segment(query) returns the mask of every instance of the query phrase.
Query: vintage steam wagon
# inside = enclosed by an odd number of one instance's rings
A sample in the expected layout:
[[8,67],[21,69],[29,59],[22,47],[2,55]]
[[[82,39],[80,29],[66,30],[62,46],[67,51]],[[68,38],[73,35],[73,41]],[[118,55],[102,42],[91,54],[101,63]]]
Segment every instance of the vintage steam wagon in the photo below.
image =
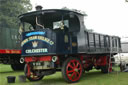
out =
[[15,71],[16,70],[23,70],[24,68],[24,64],[20,63],[21,55],[20,42],[20,38],[18,37],[19,33],[19,29],[13,28],[0,27],[0,63],[5,64],[10,64],[12,69]]
[[[23,31],[22,36],[22,41],[21,45],[22,51],[22,55],[25,59],[26,64],[24,70],[25,74],[30,81],[34,81],[41,80],[44,76],[53,74],[58,71],[61,71],[63,77],[67,82],[71,83],[79,81],[84,71],[88,71],[92,69],[94,67],[97,69],[101,69],[101,72],[106,73],[111,72],[112,68],[111,57],[121,51],[120,38],[116,36],[112,36],[106,35],[90,32],[87,31],[84,24],[84,18],[85,14],[75,11],[63,9],[52,9],[40,10],[38,9],[37,11],[26,13],[19,16],[20,22],[21,20],[21,25],[20,27]],[[42,8],[39,5],[38,8]]]

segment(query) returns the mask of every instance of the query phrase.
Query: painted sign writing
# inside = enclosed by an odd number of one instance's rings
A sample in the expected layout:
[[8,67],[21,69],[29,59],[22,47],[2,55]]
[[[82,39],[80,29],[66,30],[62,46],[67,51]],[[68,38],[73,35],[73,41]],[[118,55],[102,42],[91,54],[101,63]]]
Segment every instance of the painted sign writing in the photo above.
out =
[[48,49],[46,48],[42,48],[38,49],[28,49],[24,52],[27,53],[44,53],[48,52]]
[[27,43],[34,40],[40,40],[49,44],[52,45],[55,43],[50,39],[46,37],[42,36],[32,36],[30,37],[29,37],[22,41],[21,46],[22,46]]

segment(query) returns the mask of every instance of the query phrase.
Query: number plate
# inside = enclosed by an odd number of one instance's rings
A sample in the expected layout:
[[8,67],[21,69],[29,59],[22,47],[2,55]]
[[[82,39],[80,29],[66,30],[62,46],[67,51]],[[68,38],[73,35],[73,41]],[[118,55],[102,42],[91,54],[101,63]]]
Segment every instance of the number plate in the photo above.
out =
[[35,66],[39,66],[43,65],[43,62],[33,62],[32,65]]

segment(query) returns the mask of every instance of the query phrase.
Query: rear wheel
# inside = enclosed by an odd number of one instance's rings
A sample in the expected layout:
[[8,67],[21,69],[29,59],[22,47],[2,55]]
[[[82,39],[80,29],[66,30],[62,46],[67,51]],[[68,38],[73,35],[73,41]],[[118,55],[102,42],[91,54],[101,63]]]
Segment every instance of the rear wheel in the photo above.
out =
[[32,70],[29,64],[25,64],[24,72],[26,77],[27,77],[28,80],[32,81],[36,81],[41,80],[44,76],[40,74],[36,71]]
[[101,66],[101,72],[104,73],[112,72],[112,65],[111,63],[109,67],[109,65],[103,66]]
[[82,64],[81,62],[78,58],[72,57],[70,58],[69,58],[65,61],[64,61],[62,69],[62,75],[67,82],[72,83],[79,81],[82,75],[83,71]]
[[108,73],[108,66],[101,66],[101,72],[104,73]]

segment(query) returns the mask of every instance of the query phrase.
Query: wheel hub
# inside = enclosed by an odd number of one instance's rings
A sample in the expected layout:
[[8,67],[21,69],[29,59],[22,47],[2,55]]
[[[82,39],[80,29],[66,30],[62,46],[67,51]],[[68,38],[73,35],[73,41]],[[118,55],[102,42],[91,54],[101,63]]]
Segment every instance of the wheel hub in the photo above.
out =
[[78,69],[76,68],[73,70],[76,72],[78,72]]

